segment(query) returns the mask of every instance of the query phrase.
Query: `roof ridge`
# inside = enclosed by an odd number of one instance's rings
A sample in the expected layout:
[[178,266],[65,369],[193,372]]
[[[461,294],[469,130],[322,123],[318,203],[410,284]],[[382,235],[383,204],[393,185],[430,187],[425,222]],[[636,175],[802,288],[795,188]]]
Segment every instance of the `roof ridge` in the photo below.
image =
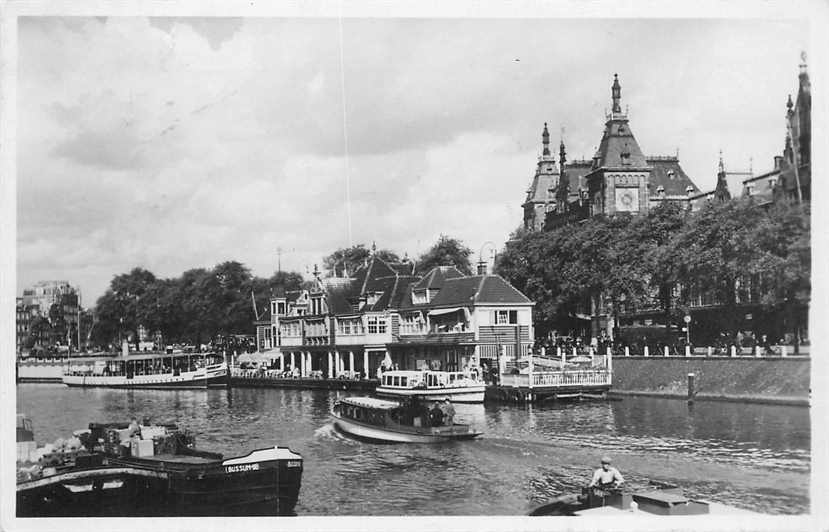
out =
[[482,275],[481,277],[481,281],[479,283],[475,293],[473,296],[472,301],[477,304],[478,297],[482,289],[484,284],[487,277],[486,275]]

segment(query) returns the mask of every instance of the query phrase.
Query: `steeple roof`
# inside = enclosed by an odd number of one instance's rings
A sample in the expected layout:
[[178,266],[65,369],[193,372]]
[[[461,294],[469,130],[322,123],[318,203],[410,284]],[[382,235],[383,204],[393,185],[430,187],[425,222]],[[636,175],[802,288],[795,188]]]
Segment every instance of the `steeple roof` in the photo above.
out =
[[617,75],[614,75],[614,82],[612,88],[612,111],[608,117],[600,144],[594,157],[594,168],[638,168],[647,167],[647,161],[629,126],[627,114],[623,114],[621,110],[621,89]]

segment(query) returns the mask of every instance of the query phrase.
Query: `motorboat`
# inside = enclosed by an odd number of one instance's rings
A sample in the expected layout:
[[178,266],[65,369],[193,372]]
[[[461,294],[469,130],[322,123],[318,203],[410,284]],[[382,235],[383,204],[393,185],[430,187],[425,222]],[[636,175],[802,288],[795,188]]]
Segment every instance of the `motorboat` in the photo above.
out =
[[486,388],[485,383],[477,379],[473,373],[424,370],[392,370],[383,373],[375,393],[380,397],[400,399],[406,397],[415,397],[425,400],[442,400],[448,397],[452,402],[465,403],[483,403]]
[[533,516],[591,516],[614,515],[655,515],[678,516],[701,515],[758,515],[754,512],[714,502],[688,498],[679,487],[672,485],[658,484],[651,488],[637,491],[615,489],[583,488],[581,495],[571,494],[563,495],[533,509],[528,515]]
[[97,359],[97,360],[70,361],[63,374],[62,382],[68,386],[87,387],[137,388],[201,388],[227,386],[229,381],[228,368],[223,356],[215,353],[149,353]]
[[425,405],[418,401],[407,404],[369,397],[349,397],[337,401],[332,409],[333,423],[338,430],[358,438],[367,440],[396,443],[432,443],[472,439],[482,434],[466,424],[453,423],[446,425],[434,426],[430,423],[429,412]]
[[139,434],[128,437],[131,430],[127,424],[104,424],[90,423],[89,429],[75,432],[74,444],[57,447],[49,444],[18,461],[17,517],[86,517],[191,516],[247,516],[292,515],[298,499],[303,468],[303,458],[287,448],[277,446],[255,450],[238,457],[224,458],[222,454],[196,449],[194,435],[173,425],[140,425]]

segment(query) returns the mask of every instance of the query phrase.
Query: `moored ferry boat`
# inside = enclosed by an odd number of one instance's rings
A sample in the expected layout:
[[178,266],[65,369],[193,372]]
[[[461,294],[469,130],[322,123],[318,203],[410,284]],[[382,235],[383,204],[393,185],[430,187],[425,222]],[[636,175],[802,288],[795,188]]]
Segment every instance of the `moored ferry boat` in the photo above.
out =
[[88,431],[77,431],[83,447],[35,452],[26,462],[38,462],[32,467],[18,462],[17,517],[245,516],[252,515],[292,515],[298,498],[303,468],[302,456],[279,446],[255,450],[243,456],[226,459],[221,454],[195,449],[193,436],[172,425],[142,426],[139,435],[123,439],[126,424],[93,424]]
[[424,370],[419,371],[407,370],[394,370],[384,372],[375,393],[380,397],[401,399],[407,397],[413,397],[426,400],[441,400],[447,397],[453,402],[468,403],[483,403],[486,386],[482,381],[476,379],[471,373]]
[[61,381],[68,386],[130,388],[203,388],[215,386],[226,386],[228,382],[228,367],[222,356],[214,353],[154,353],[152,354],[138,354],[79,362],[69,362]]
[[465,424],[454,423],[432,427],[428,420],[428,411],[423,412],[413,405],[403,405],[397,402],[367,397],[349,397],[336,402],[332,410],[333,424],[338,430],[362,439],[395,443],[433,443],[474,438],[482,434]]

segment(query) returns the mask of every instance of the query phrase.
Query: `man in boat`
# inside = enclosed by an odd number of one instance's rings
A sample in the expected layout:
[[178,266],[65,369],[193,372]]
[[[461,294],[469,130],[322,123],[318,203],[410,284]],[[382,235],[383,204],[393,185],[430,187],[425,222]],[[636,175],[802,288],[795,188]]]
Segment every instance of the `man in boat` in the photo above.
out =
[[601,459],[601,467],[595,471],[592,479],[588,487],[604,492],[614,488],[618,488],[624,481],[623,477],[617,469],[611,466],[611,458],[604,455]]
[[443,420],[445,425],[450,426],[454,424],[455,409],[451,402],[448,396],[444,400],[442,411],[444,416]]
[[434,402],[432,409],[429,412],[430,423],[432,427],[438,427],[442,425],[443,421],[444,414],[440,407],[438,401]]

